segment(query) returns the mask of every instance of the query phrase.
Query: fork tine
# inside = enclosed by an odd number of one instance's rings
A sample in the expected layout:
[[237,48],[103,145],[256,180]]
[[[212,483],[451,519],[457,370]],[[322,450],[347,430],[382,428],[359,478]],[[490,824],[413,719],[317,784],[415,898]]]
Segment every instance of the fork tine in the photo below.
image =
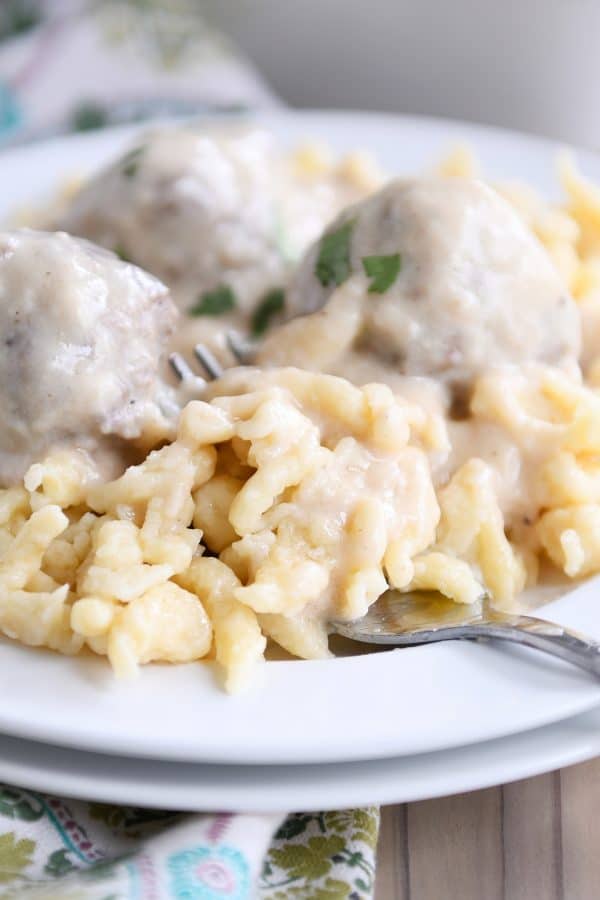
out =
[[[196,374],[183,356],[176,352],[170,355],[168,359],[170,365],[175,374],[180,381],[189,385],[193,383],[195,387],[206,387],[207,379]],[[193,352],[196,359],[201,365],[209,380],[219,379],[224,373],[224,368],[210,350],[203,344],[199,343],[194,348]],[[245,341],[236,333],[231,331],[226,333],[226,338],[229,348],[239,363],[245,364],[253,346]]]
[[228,347],[239,363],[246,364],[252,349],[252,345],[246,341],[235,331],[229,330],[226,334],[226,339]]
[[212,380],[217,379],[223,374],[223,368],[216,358],[208,348],[202,344],[197,344],[194,348],[194,355]]
[[183,383],[188,382],[202,383],[200,386],[205,386],[207,382],[193,371],[184,358],[180,354],[176,352],[169,355],[168,361],[177,378]]

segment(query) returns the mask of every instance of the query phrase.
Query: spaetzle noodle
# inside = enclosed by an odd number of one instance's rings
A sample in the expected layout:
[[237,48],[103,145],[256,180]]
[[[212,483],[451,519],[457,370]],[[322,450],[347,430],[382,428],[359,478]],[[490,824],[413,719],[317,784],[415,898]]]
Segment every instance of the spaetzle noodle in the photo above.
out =
[[[257,356],[258,368],[232,368],[181,409],[175,429],[162,421],[137,449],[147,454],[112,478],[85,448],[59,446],[29,466],[21,482],[0,490],[0,631],[11,639],[72,655],[84,650],[106,657],[119,677],[131,676],[144,664],[215,660],[227,691],[243,690],[265,657],[268,641],[305,660],[329,657],[329,622],[359,619],[389,586],[402,591],[436,591],[458,604],[475,604],[486,598],[500,609],[517,610],[523,590],[536,584],[548,564],[573,579],[600,573],[600,188],[587,181],[568,155],[558,162],[564,200],[550,204],[528,186],[515,183],[495,185],[521,219],[502,202],[547,264],[543,287],[556,282],[574,298],[584,337],[579,366],[568,340],[547,341],[535,358],[523,360],[528,336],[519,335],[518,357],[484,367],[471,344],[464,353],[463,381],[442,384],[449,350],[436,336],[428,351],[436,357],[436,377],[423,372],[421,339],[409,339],[413,379],[397,373],[404,351],[390,344],[374,367],[365,348],[397,326],[398,304],[384,306],[376,275],[366,290],[367,267],[340,281],[337,268],[316,286],[332,291],[329,299],[268,334]],[[352,185],[352,195],[362,196],[379,185],[380,175],[367,160],[356,154],[335,165],[321,147],[305,146],[288,163],[299,179],[335,178]],[[479,163],[467,148],[457,148],[438,166],[436,178],[465,180],[465,191],[481,191],[486,203],[500,203],[468,180],[482,177]],[[398,331],[419,335],[420,320],[415,316]],[[498,328],[508,330],[510,310],[502,309]],[[364,257],[390,261],[400,270],[400,255]],[[334,265],[351,264],[339,252]],[[373,222],[380,211],[368,206]]]

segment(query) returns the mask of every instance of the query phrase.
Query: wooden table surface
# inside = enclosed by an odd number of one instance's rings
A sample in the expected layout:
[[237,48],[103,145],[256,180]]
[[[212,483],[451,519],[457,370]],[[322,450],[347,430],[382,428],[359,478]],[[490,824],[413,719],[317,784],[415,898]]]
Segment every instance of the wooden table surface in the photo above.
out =
[[375,900],[600,900],[600,762],[599,758],[590,762],[515,783],[451,797],[383,808],[379,848]]

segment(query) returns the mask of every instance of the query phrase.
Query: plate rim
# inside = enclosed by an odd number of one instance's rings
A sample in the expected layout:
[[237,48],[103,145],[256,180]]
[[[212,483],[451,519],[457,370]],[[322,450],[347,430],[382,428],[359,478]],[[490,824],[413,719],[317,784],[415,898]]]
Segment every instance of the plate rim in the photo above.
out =
[[186,764],[116,757],[48,745],[0,735],[0,780],[32,790],[83,800],[194,812],[277,813],[291,810],[327,809],[374,804],[397,804],[432,799],[502,785],[554,771],[600,756],[600,709],[595,709],[544,727],[472,745],[410,756],[332,764],[261,766],[223,766],[207,764]]

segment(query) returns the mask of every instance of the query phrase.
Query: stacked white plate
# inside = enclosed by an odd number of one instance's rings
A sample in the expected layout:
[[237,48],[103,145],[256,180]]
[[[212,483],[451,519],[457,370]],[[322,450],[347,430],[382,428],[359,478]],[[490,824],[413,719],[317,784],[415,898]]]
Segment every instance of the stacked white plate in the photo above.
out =
[[[266,663],[251,690],[240,696],[226,696],[209,665],[148,666],[134,683],[116,683],[104,660],[66,658],[1,641],[0,652],[3,687],[0,697],[0,780],[69,796],[178,809],[264,810],[344,806],[374,802],[397,802],[452,793],[528,776],[589,758],[600,751],[600,685],[591,676],[536,652],[494,644],[450,643],[316,661],[274,661]],[[458,141],[471,143],[491,178],[523,178],[551,195],[555,146],[544,140],[459,123],[366,114],[287,112],[259,116],[259,120],[289,146],[306,137],[322,139],[340,151],[363,147],[373,152],[389,172],[421,172]],[[0,220],[16,208],[49,198],[63,178],[91,171],[114,156],[131,140],[132,128],[56,140],[4,153],[0,161]],[[600,638],[597,596],[600,580],[592,580],[545,606],[540,614]],[[582,168],[600,180],[600,158],[582,152]]]

